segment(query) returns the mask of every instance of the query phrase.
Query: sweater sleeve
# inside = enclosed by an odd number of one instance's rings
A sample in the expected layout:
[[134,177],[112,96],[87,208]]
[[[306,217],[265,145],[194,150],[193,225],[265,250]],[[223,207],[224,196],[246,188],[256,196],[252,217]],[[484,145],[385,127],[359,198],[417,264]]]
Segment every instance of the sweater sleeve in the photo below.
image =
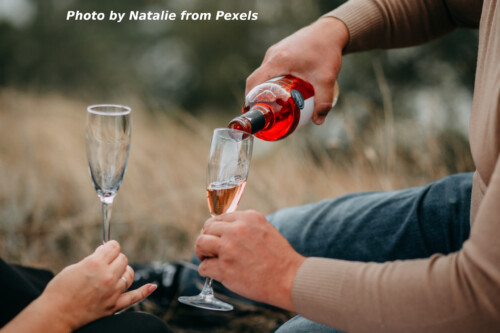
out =
[[350,34],[350,39],[344,53],[348,53],[379,48],[384,49],[411,46],[423,43],[442,36],[450,32],[457,27],[463,27],[478,28],[482,4],[481,0],[474,1],[460,0],[351,0],[325,15],[338,18],[346,24]]
[[411,260],[382,263],[362,263],[330,259],[308,258],[300,268],[294,281],[292,296],[297,312],[307,318],[350,332],[488,332],[497,331],[500,326],[500,207],[500,158],[497,158],[494,172],[480,207],[469,238],[460,251],[445,256],[438,254],[426,259]]

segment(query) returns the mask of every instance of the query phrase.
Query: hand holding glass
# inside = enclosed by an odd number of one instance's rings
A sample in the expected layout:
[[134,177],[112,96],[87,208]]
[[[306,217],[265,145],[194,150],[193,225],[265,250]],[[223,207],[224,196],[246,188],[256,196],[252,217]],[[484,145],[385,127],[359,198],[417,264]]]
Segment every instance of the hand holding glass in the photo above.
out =
[[110,240],[110,222],[112,203],[122,182],[126,169],[129,154],[131,137],[130,118],[131,108],[119,105],[94,105],[87,108],[87,122],[86,139],[87,155],[89,166],[89,171],[93,185],[102,203],[103,221],[103,242]]
[[[243,193],[247,180],[252,152],[253,142],[253,136],[247,133],[237,130],[224,128],[214,130],[210,147],[207,171],[207,199],[210,212],[212,217],[226,213],[233,212],[237,207]],[[224,311],[228,311],[233,310],[233,306],[221,301],[214,296],[211,278],[207,278],[200,294],[195,296],[183,296],[178,298],[180,302],[190,305],[211,310]]]

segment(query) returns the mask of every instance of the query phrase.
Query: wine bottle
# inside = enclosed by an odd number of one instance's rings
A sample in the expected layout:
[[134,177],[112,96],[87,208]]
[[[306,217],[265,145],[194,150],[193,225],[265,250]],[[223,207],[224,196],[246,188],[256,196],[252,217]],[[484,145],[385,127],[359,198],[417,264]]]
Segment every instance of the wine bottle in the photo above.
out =
[[[242,110],[243,114],[231,120],[228,127],[244,131],[255,135],[259,138],[268,141],[274,141],[284,138],[292,133],[297,129],[308,123],[311,119],[314,107],[314,89],[311,84],[301,79],[291,75],[286,75],[271,79],[255,87],[247,94]],[[334,92],[334,99],[331,107],[335,105],[338,95],[338,85],[335,81]]]

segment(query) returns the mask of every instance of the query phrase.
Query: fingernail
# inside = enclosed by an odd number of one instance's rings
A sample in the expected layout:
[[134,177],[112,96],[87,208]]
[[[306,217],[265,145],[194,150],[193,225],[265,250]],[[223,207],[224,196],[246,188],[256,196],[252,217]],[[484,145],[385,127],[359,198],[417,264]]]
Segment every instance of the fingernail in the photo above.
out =
[[157,289],[157,285],[155,284],[150,284],[147,289],[148,293],[150,293],[150,294],[156,290]]

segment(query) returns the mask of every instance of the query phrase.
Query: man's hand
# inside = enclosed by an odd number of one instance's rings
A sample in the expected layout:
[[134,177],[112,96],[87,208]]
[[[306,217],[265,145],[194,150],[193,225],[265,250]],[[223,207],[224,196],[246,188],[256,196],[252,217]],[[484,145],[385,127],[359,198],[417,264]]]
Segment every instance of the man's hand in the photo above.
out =
[[209,276],[223,283],[226,287],[243,296],[290,310],[294,311],[291,293],[293,282],[297,271],[305,259],[293,249],[284,237],[267,221],[263,215],[255,211],[246,211],[242,212],[236,212],[208,219],[205,223],[202,233],[196,241],[196,253],[202,262],[199,267],[199,271],[202,276]]
[[247,79],[246,86],[246,95],[255,86],[271,78],[287,74],[293,75],[303,79],[312,84],[315,90],[315,106],[312,119],[314,123],[319,125],[323,123],[332,106],[334,85],[341,66],[342,51],[349,39],[349,33],[344,23],[336,18],[322,17],[312,24],[298,31],[269,48],[260,67],[255,70]]

